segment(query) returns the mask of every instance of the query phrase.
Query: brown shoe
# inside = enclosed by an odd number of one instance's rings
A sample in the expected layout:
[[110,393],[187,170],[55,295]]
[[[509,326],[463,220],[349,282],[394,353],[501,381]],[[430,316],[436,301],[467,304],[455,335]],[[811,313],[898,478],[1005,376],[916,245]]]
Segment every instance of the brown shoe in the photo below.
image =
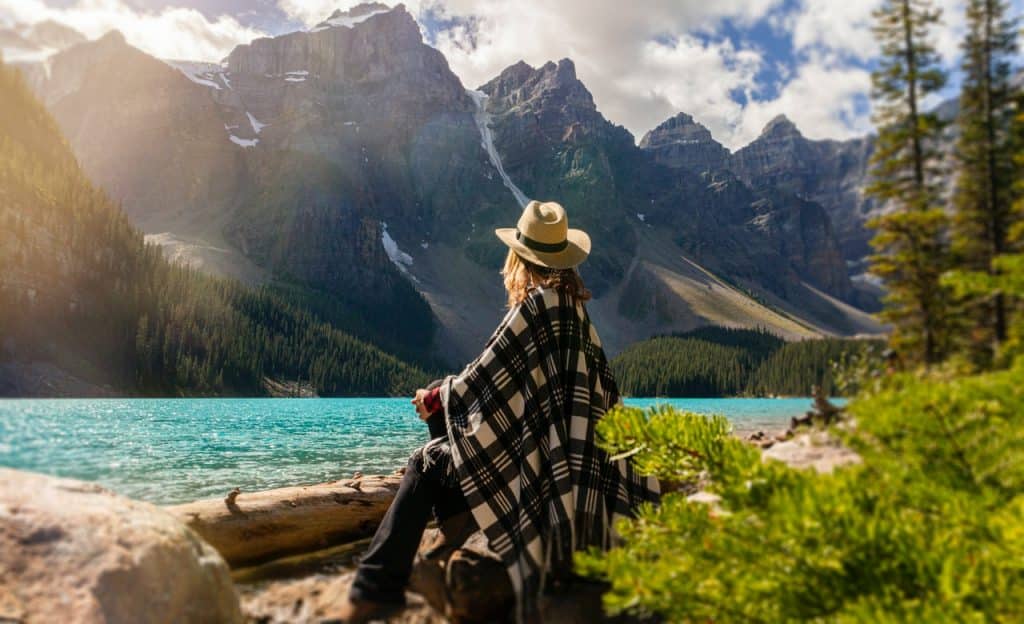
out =
[[354,600],[349,596],[329,618],[324,620],[320,624],[366,624],[373,621],[384,621],[402,609],[402,605],[364,600]]

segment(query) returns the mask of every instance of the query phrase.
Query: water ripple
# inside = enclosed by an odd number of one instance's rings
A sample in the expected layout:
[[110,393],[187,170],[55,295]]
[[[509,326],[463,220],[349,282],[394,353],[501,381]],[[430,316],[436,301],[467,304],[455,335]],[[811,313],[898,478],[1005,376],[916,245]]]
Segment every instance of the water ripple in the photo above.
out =
[[[354,472],[387,473],[404,464],[410,452],[427,440],[427,432],[406,399],[74,399],[66,400],[0,400],[0,465],[97,482],[125,495],[166,505],[200,498],[222,496],[236,485],[246,491],[326,481],[350,476]],[[727,414],[738,429],[779,428],[808,407],[808,399],[675,399],[662,401],[699,412]],[[650,405],[653,399],[628,400],[629,404]]]

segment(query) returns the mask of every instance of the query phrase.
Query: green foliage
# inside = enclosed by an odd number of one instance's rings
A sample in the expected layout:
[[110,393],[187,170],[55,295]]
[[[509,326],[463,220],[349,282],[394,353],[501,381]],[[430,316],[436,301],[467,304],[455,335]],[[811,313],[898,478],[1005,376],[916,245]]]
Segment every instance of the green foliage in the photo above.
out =
[[124,390],[153,394],[262,394],[264,377],[307,382],[322,394],[383,395],[405,393],[426,381],[424,373],[292,306],[280,293],[267,289],[252,290],[235,282],[212,278],[164,261],[158,248],[147,245],[117,206],[86,180],[49,114],[33,97],[15,70],[0,64],[0,222],[9,226],[0,231],[0,330],[5,354],[19,359],[52,361],[86,378],[95,378]]
[[715,327],[706,327],[679,335],[655,338],[635,344],[614,358],[611,365],[623,394],[633,396],[692,396],[779,395],[804,396],[810,394],[813,385],[820,385],[827,392],[833,392],[835,364],[878,344],[870,341],[839,339],[810,340],[792,343],[787,343],[764,330],[746,330]]
[[[993,272],[992,261],[999,255],[1011,251],[1010,231],[1015,217],[1013,206],[1013,179],[1022,171],[1014,159],[1015,145],[1013,127],[1020,95],[1011,85],[1012,64],[1017,54],[1017,24],[1007,18],[1007,4],[1000,0],[970,0],[966,12],[967,32],[963,45],[963,80],[960,97],[959,136],[956,152],[958,164],[952,237],[956,265],[965,270]],[[976,293],[960,300],[959,321],[971,326],[971,331],[962,333],[961,348],[982,365],[991,359],[994,347],[1007,338],[1009,308],[1006,299],[997,293]]]
[[888,293],[881,317],[893,325],[891,343],[911,360],[927,363],[939,362],[945,355],[948,347],[949,304],[947,295],[939,284],[940,275],[949,267],[949,253],[943,238],[948,220],[941,206],[942,155],[937,146],[943,125],[936,114],[921,110],[924,98],[939,91],[945,83],[939,57],[930,41],[930,31],[939,21],[940,15],[929,0],[887,0],[875,12],[875,35],[881,46],[882,55],[877,68],[872,74],[878,136],[872,160],[872,181],[867,192],[880,202],[892,204],[893,209],[867,224],[877,232],[872,244],[877,253],[872,259],[872,272],[885,280]]
[[688,502],[682,493],[665,494],[661,507],[647,507],[617,526],[624,543],[604,554],[594,551],[578,557],[578,570],[612,584],[604,602],[609,611],[661,615],[668,621],[765,622],[799,621],[880,622],[1016,622],[1024,615],[1024,414],[1024,362],[1009,370],[966,377],[903,374],[877,380],[850,405],[858,426],[839,432],[864,460],[826,474],[793,469],[774,461],[761,461],[758,451],[722,431],[719,421],[691,415],[621,409],[608,414],[597,429],[603,444],[611,453],[631,453],[638,466],[671,482],[703,472],[710,478],[710,490],[722,497],[716,505]]
[[1024,302],[1024,254],[1005,254],[996,257],[992,262],[992,271],[959,271],[951,272],[944,276],[944,283],[951,287],[956,295],[961,298],[993,299],[996,295],[1003,298],[1011,320],[1006,341],[1002,343],[1001,348],[995,355],[994,365],[1005,366],[1016,358],[1024,355],[1024,311],[1021,306]]
[[731,426],[724,416],[708,416],[687,412],[680,412],[670,407],[662,406],[647,411],[635,408],[617,407],[603,419],[598,428],[602,446],[616,457],[631,457],[634,465],[642,474],[656,474],[662,479],[681,484],[694,483],[702,472],[708,470],[720,471],[738,465],[746,467],[760,460],[756,449],[730,436]]

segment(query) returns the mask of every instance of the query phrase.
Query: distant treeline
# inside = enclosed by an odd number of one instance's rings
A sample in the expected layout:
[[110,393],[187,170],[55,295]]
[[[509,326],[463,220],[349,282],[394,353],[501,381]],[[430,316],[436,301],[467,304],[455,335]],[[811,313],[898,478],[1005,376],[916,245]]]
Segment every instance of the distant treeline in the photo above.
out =
[[880,342],[848,339],[822,339],[788,343],[764,330],[731,329],[718,327],[705,327],[686,333],[653,338],[636,344],[615,357],[611,363],[622,393],[629,396],[667,396],[690,397],[794,395],[805,396],[810,394],[812,385],[821,385],[827,393],[835,392],[832,363],[870,348],[881,348]]
[[269,289],[252,289],[232,281],[211,277],[166,262],[157,248],[147,245],[116,204],[86,179],[52,117],[32,95],[15,69],[0,66],[0,187],[0,360],[45,362],[84,379],[108,383],[117,391],[147,394],[262,394],[264,377],[308,382],[320,393],[330,395],[404,395],[426,381],[423,371],[339,330]]

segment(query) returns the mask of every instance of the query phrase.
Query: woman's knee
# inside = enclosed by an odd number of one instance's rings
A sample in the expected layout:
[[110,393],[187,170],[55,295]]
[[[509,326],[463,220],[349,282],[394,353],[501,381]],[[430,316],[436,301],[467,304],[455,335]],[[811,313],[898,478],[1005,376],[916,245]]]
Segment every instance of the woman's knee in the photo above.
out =
[[438,484],[444,483],[449,480],[449,472],[451,468],[451,456],[446,446],[440,445],[428,445],[415,450],[410,457],[407,467],[407,471],[414,471],[423,478]]

